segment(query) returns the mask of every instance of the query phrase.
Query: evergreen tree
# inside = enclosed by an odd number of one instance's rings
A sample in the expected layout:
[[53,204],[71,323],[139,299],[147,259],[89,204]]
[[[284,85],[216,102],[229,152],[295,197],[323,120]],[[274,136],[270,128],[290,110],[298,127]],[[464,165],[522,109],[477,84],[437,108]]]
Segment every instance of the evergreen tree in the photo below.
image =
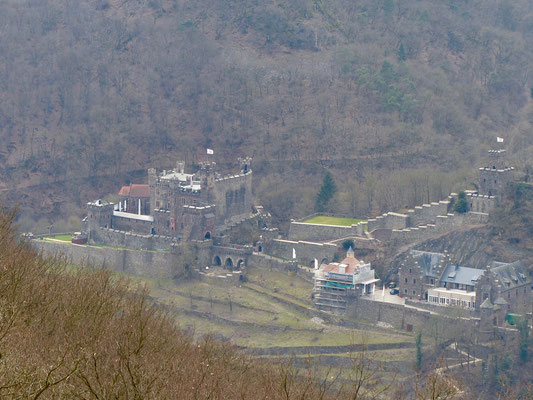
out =
[[519,356],[522,363],[528,362],[528,356],[529,356],[528,352],[529,338],[529,329],[528,322],[526,318],[521,318],[517,325],[518,330],[519,328]]
[[422,334],[421,332],[417,335],[416,342],[416,351],[417,371],[420,371],[422,367],[422,357],[423,359],[422,352]]
[[399,61],[406,61],[407,58],[404,46],[403,47],[403,43],[401,43],[398,52],[398,57]]
[[335,194],[337,190],[337,187],[333,178],[329,171],[324,175],[323,183],[319,192],[316,199],[316,212],[324,212],[327,208],[328,203]]
[[458,196],[458,198],[454,206],[454,210],[458,213],[466,213],[468,210],[468,203],[466,199],[466,196],[465,192],[460,192]]

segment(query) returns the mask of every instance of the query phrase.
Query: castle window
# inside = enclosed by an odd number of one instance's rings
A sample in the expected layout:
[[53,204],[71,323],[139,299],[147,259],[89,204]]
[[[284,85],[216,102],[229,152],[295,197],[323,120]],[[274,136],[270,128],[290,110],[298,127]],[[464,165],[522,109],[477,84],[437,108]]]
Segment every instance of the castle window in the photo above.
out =
[[404,293],[407,294],[408,293],[407,289],[404,289]]
[[412,271],[412,268],[409,268],[409,272],[411,275]]
[[432,277],[431,282],[431,284],[434,284],[434,280]]
[[510,292],[508,292],[508,299],[510,299]]
[[413,284],[416,284],[416,279],[413,279]]
[[413,295],[416,295],[416,290],[413,290]]
[[408,283],[408,278],[405,278],[405,283]]

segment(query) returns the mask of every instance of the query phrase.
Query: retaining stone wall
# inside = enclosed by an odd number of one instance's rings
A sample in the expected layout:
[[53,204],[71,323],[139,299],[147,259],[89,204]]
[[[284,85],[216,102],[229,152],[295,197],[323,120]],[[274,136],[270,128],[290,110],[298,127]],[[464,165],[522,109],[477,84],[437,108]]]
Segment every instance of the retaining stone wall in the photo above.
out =
[[364,236],[365,228],[367,226],[367,222],[363,222],[350,226],[343,226],[329,225],[315,224],[292,221],[290,225],[289,236],[289,240],[318,241],[326,241],[345,237]]
[[53,256],[59,254],[63,254],[73,262],[77,264],[86,265],[92,265],[98,268],[100,267],[118,272],[123,272],[136,275],[162,279],[171,279],[184,272],[176,269],[176,255],[170,252],[158,251],[144,251],[120,249],[82,245],[37,240],[33,240],[32,244],[46,255]]
[[422,311],[406,307],[400,304],[396,304],[374,301],[360,297],[347,308],[346,313],[348,316],[374,323],[380,322],[384,322],[391,325],[395,328],[405,330],[407,329],[407,325],[411,325],[414,332],[422,331],[428,324],[431,315],[429,311]]

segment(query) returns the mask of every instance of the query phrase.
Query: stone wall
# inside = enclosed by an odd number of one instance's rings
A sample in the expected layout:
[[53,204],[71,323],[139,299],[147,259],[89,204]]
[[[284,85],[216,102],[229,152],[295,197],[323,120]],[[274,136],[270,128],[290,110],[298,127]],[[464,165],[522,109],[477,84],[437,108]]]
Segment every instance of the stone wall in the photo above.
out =
[[297,241],[274,239],[265,248],[263,252],[287,259],[292,259],[292,249],[294,248],[296,252],[297,260],[303,264],[309,265],[313,262],[315,257],[320,262],[325,259],[331,262],[336,249],[336,245],[327,243],[320,243],[304,241]]
[[151,234],[153,224],[152,221],[141,220],[133,218],[121,217],[122,216],[113,215],[112,220],[112,228],[119,230],[136,232],[144,234]]
[[141,250],[141,249],[150,250],[169,250],[176,239],[167,236],[153,235],[145,235],[122,231],[121,230],[99,227],[92,230],[90,243],[103,244],[110,246],[125,247],[125,248]]
[[289,240],[318,241],[326,241],[341,238],[359,236],[363,236],[367,225],[367,222],[361,222],[355,225],[347,226],[328,225],[307,223],[292,221],[290,225],[289,236]]
[[429,311],[415,309],[406,307],[400,304],[395,304],[375,301],[361,297],[355,300],[351,305],[347,307],[346,314],[347,316],[374,323],[381,322],[387,323],[397,329],[408,330],[408,325],[410,325],[410,330],[417,332],[423,330],[427,327],[431,314]]
[[486,195],[480,195],[476,193],[467,194],[467,199],[469,203],[469,209],[474,212],[478,212],[487,213],[493,210],[495,203],[495,197]]
[[217,206],[217,223],[222,224],[227,220],[231,219],[236,216],[242,216],[246,217],[250,215],[252,202],[252,171],[222,177],[215,179],[215,186],[214,190],[215,202]]
[[408,210],[407,214],[410,220],[410,226],[414,227],[431,223],[434,223],[438,216],[446,215],[448,212],[449,200],[445,200],[438,202],[433,202],[428,204],[424,204],[420,206],[416,206],[414,209]]
[[60,254],[64,255],[75,264],[88,265],[120,272],[160,279],[172,279],[184,272],[179,270],[176,265],[176,261],[177,255],[169,251],[143,251],[124,249],[117,249],[106,247],[102,247],[53,242],[42,240],[33,240],[32,244],[46,255],[52,256]]
[[437,216],[434,224],[430,224],[398,230],[392,230],[390,240],[395,244],[405,244],[427,239],[435,235],[452,231],[452,230],[465,225],[474,225],[488,223],[488,214],[484,213],[470,212],[465,214],[450,214]]
[[406,228],[409,224],[409,219],[407,215],[392,212],[388,212],[380,216],[368,220],[368,229],[371,233],[375,229],[383,228],[392,229],[401,229]]

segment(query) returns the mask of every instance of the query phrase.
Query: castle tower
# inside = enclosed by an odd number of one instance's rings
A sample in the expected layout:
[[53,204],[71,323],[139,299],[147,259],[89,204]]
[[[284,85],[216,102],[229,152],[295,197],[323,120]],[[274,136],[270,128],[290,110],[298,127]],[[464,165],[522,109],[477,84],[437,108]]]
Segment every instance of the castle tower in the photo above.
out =
[[113,212],[115,205],[101,200],[96,200],[96,201],[87,203],[88,218],[88,240],[93,241],[97,240],[97,236],[98,228],[102,227],[105,228],[112,228],[112,222]]
[[506,149],[494,149],[488,151],[488,157],[486,165],[483,167],[479,168],[479,195],[493,197],[498,203],[502,199],[508,183],[512,180],[512,171],[515,169],[506,165]]

